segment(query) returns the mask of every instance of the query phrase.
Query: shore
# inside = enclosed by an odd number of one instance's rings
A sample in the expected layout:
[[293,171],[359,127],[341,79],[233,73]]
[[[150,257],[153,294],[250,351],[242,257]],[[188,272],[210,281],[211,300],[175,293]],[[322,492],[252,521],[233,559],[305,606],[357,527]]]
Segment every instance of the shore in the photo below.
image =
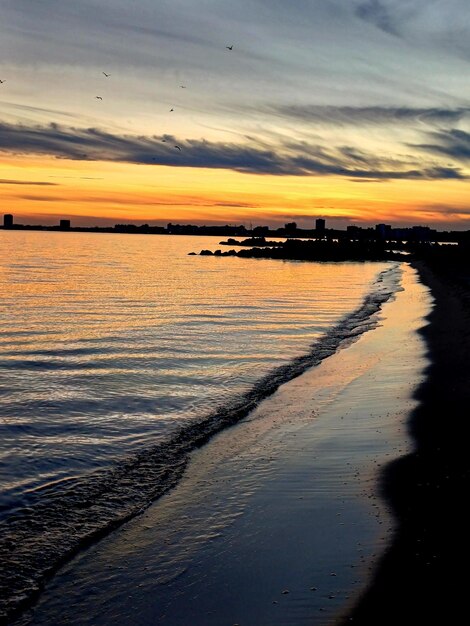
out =
[[470,315],[468,278],[462,265],[443,263],[415,262],[421,281],[428,286],[435,301],[428,324],[421,332],[426,344],[430,361],[424,382],[414,395],[419,402],[409,421],[409,430],[413,440],[413,451],[386,467],[381,479],[383,496],[390,504],[397,520],[397,527],[392,544],[380,563],[370,587],[356,607],[340,624],[354,623],[366,626],[409,625],[433,623],[450,624],[464,623],[468,618],[468,567],[470,552],[467,515],[465,510],[470,481],[470,465],[468,460],[470,388],[469,364],[470,346]]
[[202,448],[193,453],[187,471],[178,485],[143,514],[67,564],[47,586],[36,607],[20,620],[19,624],[67,624],[103,626],[117,622],[131,625],[208,626],[321,625],[333,623],[348,607],[352,607],[370,585],[375,566],[394,536],[395,523],[391,512],[378,493],[378,477],[391,460],[401,458],[410,448],[405,426],[417,402],[412,397],[426,363],[423,341],[417,332],[429,310],[429,297],[412,269],[404,265],[404,291],[397,294],[396,300],[385,304],[378,327],[360,336],[358,340],[282,387],[239,424],[218,434]]

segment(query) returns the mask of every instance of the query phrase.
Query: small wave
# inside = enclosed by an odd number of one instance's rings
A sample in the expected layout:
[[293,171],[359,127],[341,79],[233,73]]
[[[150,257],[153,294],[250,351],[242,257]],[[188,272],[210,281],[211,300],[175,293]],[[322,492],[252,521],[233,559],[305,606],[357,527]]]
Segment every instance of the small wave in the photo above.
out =
[[246,417],[261,401],[275,392],[279,387],[349,344],[378,324],[378,314],[383,304],[393,297],[400,288],[401,270],[399,264],[394,264],[379,274],[371,292],[366,296],[361,306],[331,329],[312,345],[309,352],[275,369],[261,379],[246,393],[234,401],[218,408],[205,417],[184,426],[167,440],[126,459],[107,470],[98,470],[62,485],[60,489],[44,488],[41,500],[30,507],[17,511],[1,523],[0,560],[9,565],[0,572],[0,623],[7,623],[34,601],[48,577],[82,548],[103,536],[142,511],[152,502],[173,487],[183,474],[191,452],[205,443],[216,433]]

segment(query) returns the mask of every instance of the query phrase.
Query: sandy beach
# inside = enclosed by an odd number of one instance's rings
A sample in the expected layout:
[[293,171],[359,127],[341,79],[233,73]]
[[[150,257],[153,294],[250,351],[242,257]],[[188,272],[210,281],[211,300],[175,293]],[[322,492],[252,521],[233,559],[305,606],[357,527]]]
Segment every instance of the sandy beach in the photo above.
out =
[[393,543],[380,563],[370,588],[351,615],[343,622],[370,625],[442,623],[447,624],[465,623],[468,611],[467,592],[468,581],[467,570],[470,547],[464,503],[469,483],[468,446],[469,429],[468,416],[470,389],[468,373],[469,337],[469,314],[467,265],[456,253],[454,262],[438,258],[437,263],[430,259],[430,263],[416,262],[422,282],[430,288],[434,301],[434,307],[428,318],[429,323],[420,331],[426,343],[430,363],[426,370],[426,378],[414,396],[420,403],[413,413],[408,427],[413,440],[413,451],[386,467],[381,479],[383,496],[390,504],[398,523]]
[[412,450],[406,424],[418,401],[413,397],[427,363],[424,342],[418,331],[431,307],[427,289],[418,281],[416,271],[404,264],[403,287],[394,301],[385,304],[376,328],[278,390],[238,425],[221,432],[193,455],[182,482],[147,511],[66,565],[47,586],[36,607],[21,619],[20,624],[167,624],[173,626],[193,625],[278,625],[327,624],[347,616],[375,579],[375,569],[395,538],[395,519],[390,507],[380,496],[380,477],[390,462],[401,458]]

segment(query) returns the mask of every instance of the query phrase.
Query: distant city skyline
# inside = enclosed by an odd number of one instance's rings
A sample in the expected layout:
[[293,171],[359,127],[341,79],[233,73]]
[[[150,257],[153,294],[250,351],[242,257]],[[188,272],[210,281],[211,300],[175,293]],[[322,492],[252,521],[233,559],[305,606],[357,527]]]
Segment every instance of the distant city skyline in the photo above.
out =
[[[192,224],[198,226],[244,226],[248,231],[253,228],[267,226],[272,229],[282,228],[287,220],[292,219],[288,216],[277,221],[272,220],[260,221],[235,220],[231,221],[222,218],[218,220],[177,220],[173,218],[165,219],[123,219],[108,217],[92,218],[79,216],[58,214],[48,215],[36,215],[24,216],[14,214],[15,224],[24,226],[41,225],[49,227],[58,225],[61,219],[67,219],[71,221],[73,227],[84,228],[91,228],[96,227],[101,228],[112,227],[118,223],[137,225],[147,224],[157,227],[166,227],[168,223],[181,224]],[[410,219],[409,221],[401,220],[385,222],[395,228],[411,228],[415,226],[425,226],[441,231],[452,231],[465,232],[470,230],[470,221],[455,224],[443,222],[429,223],[424,220],[417,222]],[[327,228],[345,230],[353,225],[363,229],[374,228],[378,223],[386,223],[372,220],[362,222],[358,220],[327,219]],[[299,229],[315,229],[316,218],[302,217],[297,222]]]
[[397,225],[426,224],[439,229],[466,230],[470,228],[470,85],[468,80],[470,27],[466,0],[294,0],[288,3],[275,0],[181,0],[174,2],[98,0],[70,3],[53,0],[4,0],[0,28],[0,186],[4,210],[15,214],[17,222],[53,224],[61,217],[81,226],[110,225],[119,222],[222,224],[232,223],[280,225],[293,220],[303,227],[318,216],[342,229],[351,224],[370,226],[382,222]]
[[169,222],[167,225],[143,223],[119,223],[103,226],[86,226],[74,224],[68,219],[61,218],[56,222],[50,225],[42,224],[23,224],[16,222],[13,214],[3,214],[3,230],[35,230],[112,232],[119,233],[142,234],[189,235],[203,235],[265,238],[263,237],[286,238],[291,237],[325,239],[337,238],[353,240],[357,238],[367,240],[374,239],[396,241],[400,240],[421,241],[467,241],[470,230],[462,231],[456,230],[434,229],[427,225],[421,224],[405,226],[396,226],[379,222],[372,226],[361,226],[353,224],[341,229],[328,225],[325,219],[318,217],[310,227],[304,228],[295,222],[289,222],[277,227],[250,224],[248,228],[243,224],[185,224]]

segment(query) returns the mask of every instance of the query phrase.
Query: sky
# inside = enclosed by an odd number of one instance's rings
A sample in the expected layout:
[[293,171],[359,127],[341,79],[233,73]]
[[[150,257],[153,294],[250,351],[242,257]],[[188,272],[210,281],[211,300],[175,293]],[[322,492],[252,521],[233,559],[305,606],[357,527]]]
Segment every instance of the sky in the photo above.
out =
[[313,220],[322,216],[330,227],[365,226],[386,222],[398,227],[421,223],[440,229],[470,230],[470,8],[465,0],[215,0],[0,0],[0,186],[3,212],[12,212],[19,223],[50,224],[69,217],[74,225],[104,225],[118,223],[165,223],[280,225],[292,221],[305,228],[313,228]]

